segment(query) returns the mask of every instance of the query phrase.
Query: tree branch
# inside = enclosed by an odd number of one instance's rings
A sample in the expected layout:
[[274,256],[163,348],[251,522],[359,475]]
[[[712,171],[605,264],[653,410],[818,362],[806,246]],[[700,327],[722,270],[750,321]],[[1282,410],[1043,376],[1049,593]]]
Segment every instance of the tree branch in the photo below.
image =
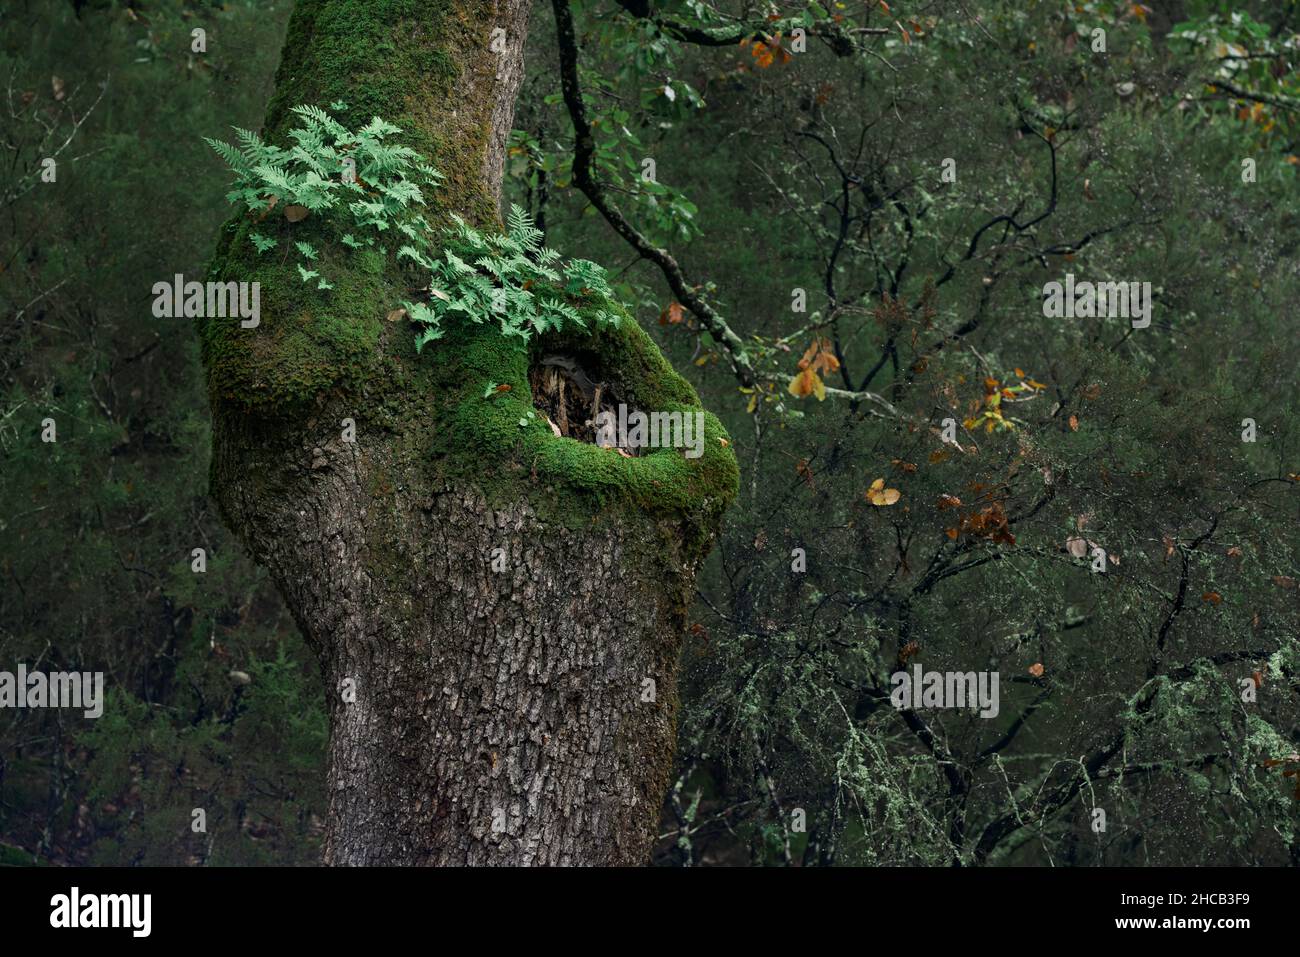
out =
[[574,127],[575,151],[573,162],[574,183],[617,233],[643,257],[655,263],[660,269],[677,299],[692,312],[700,323],[720,345],[737,379],[746,387],[755,387],[756,379],[754,369],[742,341],[721,316],[689,284],[679,264],[667,250],[655,246],[631,224],[612,202],[593,175],[595,147],[594,135],[587,118],[578,75],[578,48],[571,11],[567,0],[553,0],[560,60],[562,93]]

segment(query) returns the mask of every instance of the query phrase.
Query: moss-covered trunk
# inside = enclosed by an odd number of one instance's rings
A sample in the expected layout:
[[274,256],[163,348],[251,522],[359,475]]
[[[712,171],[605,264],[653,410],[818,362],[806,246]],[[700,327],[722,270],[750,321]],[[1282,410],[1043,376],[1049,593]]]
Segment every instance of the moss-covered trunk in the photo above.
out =
[[[271,573],[321,662],[330,698],[328,863],[412,864],[642,863],[649,855],[672,762],[678,657],[695,575],[736,486],[736,463],[717,420],[707,414],[704,455],[693,459],[670,447],[631,459],[560,436],[528,416],[530,354],[486,327],[459,328],[417,356],[409,324],[386,318],[410,291],[391,260],[321,249],[336,288],[322,292],[300,282],[291,264],[251,252],[241,219],[223,231],[212,278],[262,282],[262,322],[251,330],[229,320],[206,320],[203,333],[214,421],[212,488],[230,525]],[[529,1],[300,0],[293,15],[264,135],[282,142],[290,106],[343,102],[353,122],[379,115],[410,132],[406,142],[432,158],[447,179],[431,205],[489,227],[496,219],[503,147],[519,82]],[[662,411],[698,409],[698,398],[629,317],[617,330],[543,345],[578,357],[591,379],[611,384],[631,406]],[[318,226],[311,219],[276,226],[287,239],[312,240]],[[507,383],[512,389],[484,398],[488,383]]]

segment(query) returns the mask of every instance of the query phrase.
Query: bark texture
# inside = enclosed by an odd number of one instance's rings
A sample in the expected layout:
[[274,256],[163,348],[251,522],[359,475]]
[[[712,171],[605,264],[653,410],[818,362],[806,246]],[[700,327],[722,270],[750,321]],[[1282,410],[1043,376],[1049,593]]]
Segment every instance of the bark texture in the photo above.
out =
[[[272,577],[320,660],[330,702],[326,863],[419,865],[642,864],[649,857],[672,764],[678,659],[694,578],[736,484],[735,460],[711,415],[704,458],[690,462],[671,448],[631,460],[566,439],[519,429],[516,419],[528,409],[528,358],[481,331],[457,334],[416,356],[410,329],[384,319],[406,284],[400,274],[342,276],[332,299],[305,299],[298,286],[224,239],[213,275],[264,280],[262,324],[253,332],[209,321],[203,339],[213,411],[212,490],[228,523]],[[302,0],[295,9],[264,134],[274,142],[292,105],[345,99],[364,120],[377,113],[409,130],[447,177],[437,205],[483,223],[495,219],[505,142],[519,85],[529,0],[451,2]],[[589,369],[647,408],[698,407],[698,399],[633,322],[588,356]],[[487,380],[512,383],[514,392],[490,403],[481,396]]]
[[[226,432],[213,476],[228,516],[271,571],[304,632],[320,655],[330,702],[332,730],[328,766],[330,809],[326,861],[339,864],[635,864],[648,859],[671,766],[684,580],[677,571],[645,562],[645,549],[629,548],[628,536],[653,532],[612,522],[590,532],[541,524],[526,502],[494,510],[474,488],[436,487],[411,474],[378,503],[368,490],[392,474],[383,443],[299,445]],[[375,574],[376,567],[405,567],[401,575]],[[270,476],[284,484],[268,495],[263,483]],[[646,678],[654,682],[654,701],[646,700]]]

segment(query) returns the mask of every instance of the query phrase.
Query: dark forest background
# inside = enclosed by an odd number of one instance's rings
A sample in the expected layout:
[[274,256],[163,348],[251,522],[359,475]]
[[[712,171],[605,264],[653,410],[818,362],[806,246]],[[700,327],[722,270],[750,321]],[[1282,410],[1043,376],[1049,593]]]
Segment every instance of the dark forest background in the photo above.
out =
[[[764,3],[669,0],[656,20],[601,0],[574,5],[600,176],[631,222],[680,261],[686,279],[749,345],[759,384],[739,384],[716,341],[672,292],[662,271],[616,235],[572,183],[572,126],[561,97],[552,6],[537,4],[507,171],[507,197],[531,210],[552,248],[605,264],[637,317],[733,436],[743,480],[693,607],[675,786],[665,803],[658,864],[1289,864],[1299,858],[1300,614],[1300,431],[1297,427],[1297,303],[1300,299],[1300,7],[1293,1]],[[106,671],[109,701],[97,722],[62,710],[0,712],[0,864],[313,864],[319,856],[326,721],[317,667],[267,579],[241,552],[208,501],[209,420],[194,328],[151,313],[153,283],[203,272],[225,216],[228,172],[202,139],[260,127],[291,4],[14,0],[0,18],[0,666]],[[1002,673],[1002,713],[992,721],[957,712],[906,719],[884,698],[899,662]],[[1080,279],[1151,282],[1153,323],[1042,317],[1041,286],[1071,271]],[[699,45],[664,23],[722,24],[803,16],[868,38],[861,53],[824,36]],[[961,422],[958,450],[935,436],[943,417]],[[1077,540],[1107,552],[1107,571],[1095,573]],[[868,494],[877,478],[900,495],[884,506]],[[58,442],[39,440],[44,417],[58,421]],[[206,809],[206,833],[191,830],[192,809]],[[40,181],[44,158],[56,159],[56,182]],[[191,52],[193,29],[205,30],[207,52]],[[190,570],[196,547],[207,552],[206,573]]]

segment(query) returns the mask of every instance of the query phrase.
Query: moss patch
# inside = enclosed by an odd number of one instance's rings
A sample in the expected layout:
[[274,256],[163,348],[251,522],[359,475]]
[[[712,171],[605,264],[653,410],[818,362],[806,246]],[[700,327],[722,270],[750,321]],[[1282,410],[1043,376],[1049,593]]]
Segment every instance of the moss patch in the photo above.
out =
[[[440,369],[439,427],[428,451],[442,469],[473,473],[478,484],[489,489],[502,483],[517,486],[522,474],[533,487],[581,493],[574,502],[583,514],[614,503],[629,504],[648,512],[691,516],[707,524],[737,495],[739,474],[729,437],[716,417],[705,411],[703,455],[689,460],[680,449],[658,448],[632,459],[567,437],[556,437],[540,416],[520,425],[532,409],[528,378],[531,353],[485,328],[462,328],[454,332],[426,357]],[[535,352],[561,350],[582,355],[587,367],[603,379],[617,382],[623,395],[639,409],[667,412],[696,412],[702,407],[692,387],[669,364],[633,318],[625,316],[619,328],[589,335],[544,339],[535,345]],[[491,382],[508,383],[512,390],[489,399],[482,395]],[[557,507],[555,495],[539,495],[539,511],[554,511]],[[512,468],[495,467],[484,474],[483,463],[511,463]]]
[[460,99],[453,122],[446,112],[458,78],[473,66],[474,57],[495,57],[488,50],[491,26],[496,20],[492,3],[478,0],[298,0],[289,25],[273,98],[269,104],[264,136],[271,143],[291,120],[290,109],[302,103],[326,104],[342,100],[348,108],[337,115],[345,124],[356,127],[379,115],[408,132],[406,143],[432,159],[447,179],[431,205],[461,210],[471,221],[490,222],[496,218],[495,207],[483,187],[481,165],[490,130],[491,97],[480,97],[481,103]]
[[[260,282],[260,326],[246,330],[234,319],[208,319],[199,324],[203,353],[213,398],[251,412],[290,408],[334,387],[355,388],[373,372],[384,314],[403,294],[399,286],[385,276],[383,262],[373,253],[354,253],[329,240],[324,224],[311,224],[310,219],[292,226],[282,219],[254,225],[246,220],[229,226],[232,235],[213,262],[210,280]],[[321,250],[318,270],[332,280],[334,289],[318,290],[316,280],[302,281],[292,241],[310,241]],[[246,235],[255,229],[279,239],[279,247],[259,256]]]
[[[727,436],[716,416],[704,414],[704,455],[688,460],[679,449],[663,448],[632,459],[553,433],[541,417],[519,426],[531,408],[528,378],[530,352],[492,327],[454,327],[417,357],[409,321],[386,322],[386,315],[411,293],[394,257],[353,251],[339,244],[327,224],[313,215],[293,225],[275,209],[260,222],[237,216],[224,231],[208,278],[261,283],[261,326],[243,330],[237,320],[207,320],[200,328],[214,411],[237,428],[241,417],[295,424],[309,405],[337,396],[363,432],[387,432],[393,476],[424,473],[453,485],[477,485],[495,502],[527,497],[538,515],[574,525],[627,507],[675,526],[665,540],[690,545],[713,534],[723,510],[738,491],[738,469]],[[437,225],[451,209],[475,223],[497,223],[496,209],[482,176],[493,108],[492,97],[456,95],[495,70],[495,56],[487,49],[494,10],[489,0],[300,0],[291,19],[263,138],[281,147],[296,104],[345,102],[338,118],[354,128],[378,114],[406,131],[403,142],[432,159],[445,181],[429,195],[428,221]],[[702,410],[697,396],[630,316],[618,328],[536,345],[579,353],[637,409],[670,413]],[[325,292],[300,277],[294,242],[311,242],[321,258],[311,264],[335,286]],[[279,245],[259,255],[247,237],[255,229]],[[482,397],[489,382],[509,383],[513,390],[488,400]]]

